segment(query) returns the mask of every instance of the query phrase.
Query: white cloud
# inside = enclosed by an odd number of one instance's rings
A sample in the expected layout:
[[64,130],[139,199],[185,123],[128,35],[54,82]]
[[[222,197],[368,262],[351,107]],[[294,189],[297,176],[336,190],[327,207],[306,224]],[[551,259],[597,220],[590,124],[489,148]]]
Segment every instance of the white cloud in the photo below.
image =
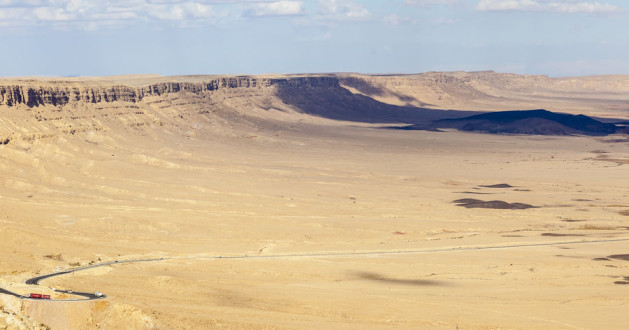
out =
[[561,0],[480,0],[475,8],[480,11],[533,11],[548,12],[571,13],[610,13],[623,11],[621,8],[607,3],[603,3],[595,1]]
[[[66,29],[73,28],[92,30],[102,27],[111,28],[121,28],[132,25],[151,23],[169,22],[181,26],[197,26],[201,24],[211,24],[227,16],[227,12],[231,11],[234,18],[244,9],[250,9],[255,16],[274,15],[290,15],[304,12],[303,1],[241,0],[0,0],[0,26],[10,28],[26,28],[36,26]],[[220,6],[221,11],[215,10]]]
[[164,4],[155,4],[148,7],[148,15],[159,20],[164,20],[179,21],[186,20],[203,19],[215,17],[217,15],[214,11],[212,6],[198,3],[187,2],[183,3],[172,3],[168,4],[164,1],[161,2]]
[[283,16],[300,15],[305,13],[304,4],[302,1],[274,1],[272,2],[258,3],[250,5],[249,9],[245,11],[244,16],[249,17],[278,16]]
[[0,0],[0,7],[26,7],[39,6],[43,5],[48,1],[44,0]]
[[73,15],[66,10],[61,8],[49,7],[35,7],[32,12],[35,18],[40,21],[66,21],[75,20],[76,16]]
[[411,17],[406,17],[395,14],[389,14],[383,18],[383,22],[386,24],[396,26],[402,24],[416,24],[416,20],[409,18]]
[[185,13],[182,7],[178,5],[173,5],[166,4],[162,5],[153,5],[148,8],[148,16],[161,20],[180,20],[185,17]]
[[455,4],[460,2],[460,0],[405,0],[404,3],[405,5],[416,6],[420,6],[439,5],[446,5]]
[[578,2],[576,3],[552,3],[547,6],[557,11],[562,12],[571,13],[584,12],[588,13],[607,12],[617,12],[622,10],[617,7],[607,3],[602,4],[598,2],[591,3],[585,2]]
[[347,0],[319,0],[320,12],[319,12],[321,16],[340,18],[348,18],[352,19],[365,18],[371,16],[370,12],[361,4],[353,1]]
[[541,9],[541,5],[535,1],[531,0],[482,0],[477,4],[476,9],[482,11],[498,11],[521,10],[537,10]]

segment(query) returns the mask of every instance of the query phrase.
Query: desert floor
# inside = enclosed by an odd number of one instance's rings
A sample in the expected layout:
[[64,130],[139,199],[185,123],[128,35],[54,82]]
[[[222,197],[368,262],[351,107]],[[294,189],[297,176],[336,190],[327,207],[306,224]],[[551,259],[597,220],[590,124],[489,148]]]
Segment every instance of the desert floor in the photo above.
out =
[[[201,329],[206,328],[253,329],[329,328],[338,329],[420,328],[469,329],[622,329],[629,323],[629,197],[629,140],[622,136],[584,137],[501,136],[472,133],[388,130],[366,125],[313,120],[248,134],[241,132],[214,134],[209,130],[181,136],[158,130],[90,132],[0,145],[0,250],[0,286],[24,294],[35,291],[54,294],[51,287],[108,294],[108,298],[93,302],[57,302],[20,300],[1,294],[0,327],[111,328]],[[92,263],[151,257],[173,257],[163,261],[114,265],[44,280],[39,288],[23,285],[25,278]],[[452,202],[464,198],[526,203],[537,207],[527,209],[469,209]]]

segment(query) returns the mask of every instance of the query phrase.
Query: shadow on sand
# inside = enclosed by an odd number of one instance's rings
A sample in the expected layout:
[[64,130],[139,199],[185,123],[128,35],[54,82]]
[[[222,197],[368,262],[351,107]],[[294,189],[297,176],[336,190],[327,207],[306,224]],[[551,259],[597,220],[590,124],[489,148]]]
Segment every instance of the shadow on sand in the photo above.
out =
[[441,286],[445,285],[443,282],[434,280],[420,279],[398,279],[387,277],[383,275],[377,273],[367,272],[358,272],[353,274],[360,279],[368,280],[390,284],[402,285],[423,286]]

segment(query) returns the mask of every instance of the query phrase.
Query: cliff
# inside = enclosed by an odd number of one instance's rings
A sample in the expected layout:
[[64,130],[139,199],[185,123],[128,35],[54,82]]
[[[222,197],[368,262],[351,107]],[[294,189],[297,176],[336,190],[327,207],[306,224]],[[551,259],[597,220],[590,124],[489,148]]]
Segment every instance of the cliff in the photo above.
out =
[[230,127],[238,123],[255,127],[254,121],[275,120],[269,112],[260,110],[277,109],[286,112],[302,112],[298,107],[288,104],[278,96],[283,91],[291,91],[287,94],[298,94],[311,90],[323,91],[322,94],[329,95],[347,91],[340,87],[339,78],[332,76],[320,75],[316,76],[230,76],[224,77],[212,76],[88,78],[48,79],[0,79],[0,144],[7,144],[15,140],[35,140],[54,137],[62,134],[114,130],[139,130],[146,133],[148,127],[162,127],[176,134],[189,134],[199,127],[215,127],[214,133],[222,127],[223,132],[230,132]]
[[275,86],[286,87],[335,87],[339,85],[338,79],[333,77],[304,77],[282,78],[260,78],[245,76],[241,77],[226,77],[196,82],[163,82],[137,87],[123,85],[101,86],[91,86],[86,82],[58,81],[43,84],[34,80],[18,81],[8,84],[3,84],[0,80],[0,105],[11,107],[19,105],[25,105],[32,108],[45,105],[62,106],[74,103],[95,103],[119,101],[136,103],[149,96],[160,96],[166,94],[185,92],[200,95],[209,92],[225,89],[255,88]]
[[[16,139],[32,140],[82,132],[104,131],[114,129],[137,130],[147,133],[146,127],[163,127],[176,134],[193,134],[200,127],[214,127],[212,134],[216,134],[221,129],[224,134],[232,134],[234,124],[243,124],[255,130],[259,127],[280,127],[283,121],[320,118],[350,122],[428,125],[435,120],[475,115],[479,112],[544,108],[556,112],[625,119],[629,118],[627,110],[629,77],[621,76],[566,78],[555,78],[486,72],[433,72],[416,75],[374,75],[340,74],[240,76],[180,76],[176,77],[134,76],[91,78],[70,78],[0,79],[0,144],[6,144]],[[278,113],[291,114],[290,118]]]

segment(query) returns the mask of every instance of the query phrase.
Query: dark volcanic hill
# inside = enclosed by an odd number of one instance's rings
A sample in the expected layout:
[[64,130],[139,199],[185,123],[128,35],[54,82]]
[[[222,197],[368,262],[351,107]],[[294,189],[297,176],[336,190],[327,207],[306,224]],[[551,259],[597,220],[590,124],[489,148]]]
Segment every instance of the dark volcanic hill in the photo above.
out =
[[546,135],[590,135],[592,136],[614,134],[617,130],[617,126],[609,123],[604,123],[584,115],[576,115],[556,113],[541,109],[536,110],[512,111],[495,112],[482,114],[456,119],[446,119],[435,121],[432,127],[441,128],[454,128],[464,131],[470,131],[499,134],[523,134]]

